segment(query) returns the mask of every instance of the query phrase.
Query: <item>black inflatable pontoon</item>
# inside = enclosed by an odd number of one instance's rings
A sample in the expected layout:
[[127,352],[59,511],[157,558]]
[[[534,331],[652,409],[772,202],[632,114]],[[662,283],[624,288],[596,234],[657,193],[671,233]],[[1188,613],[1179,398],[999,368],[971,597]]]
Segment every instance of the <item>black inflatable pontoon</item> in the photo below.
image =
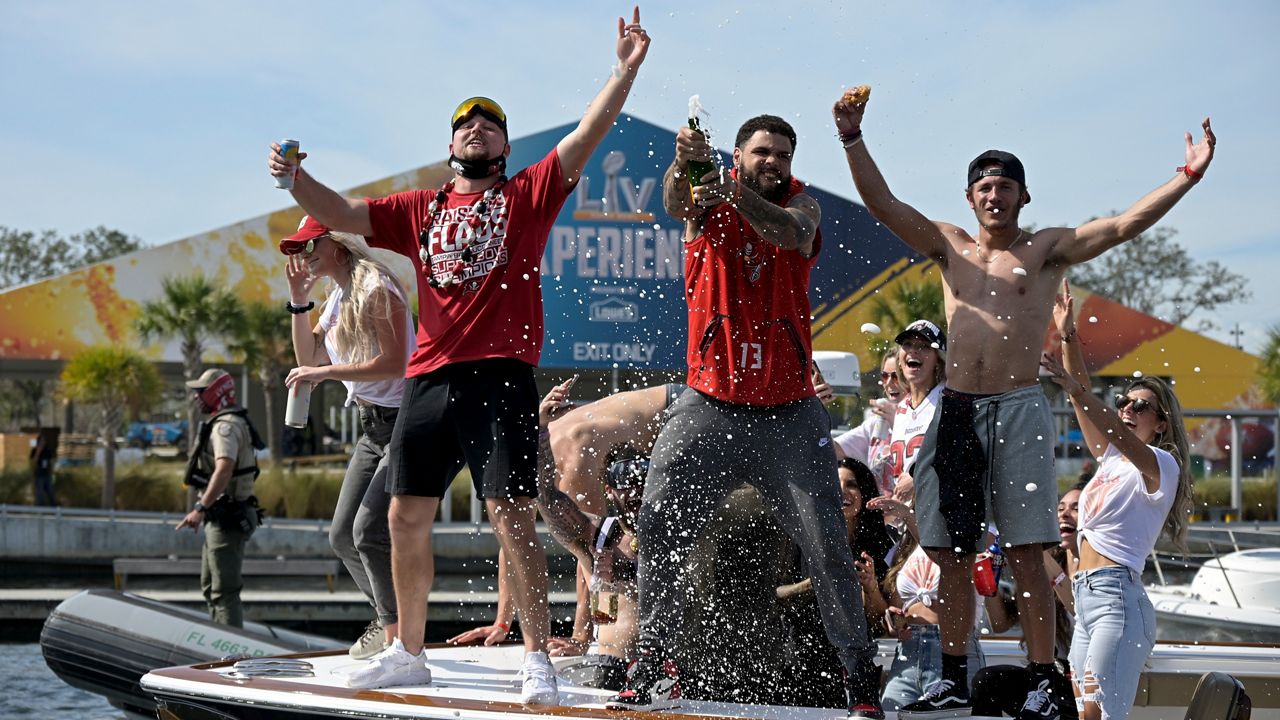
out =
[[279,629],[259,623],[246,623],[243,629],[211,623],[203,613],[111,590],[87,590],[62,602],[46,619],[39,641],[48,667],[67,684],[103,696],[124,711],[155,718],[156,703],[138,684],[142,676],[153,669],[242,656],[254,657],[341,648],[341,644],[327,638]]

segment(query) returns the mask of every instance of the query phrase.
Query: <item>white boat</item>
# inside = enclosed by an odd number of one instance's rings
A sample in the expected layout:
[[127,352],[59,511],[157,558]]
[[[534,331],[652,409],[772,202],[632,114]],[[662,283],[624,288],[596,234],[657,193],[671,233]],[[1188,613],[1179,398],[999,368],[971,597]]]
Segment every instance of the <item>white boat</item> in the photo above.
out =
[[1149,586],[1148,594],[1156,610],[1158,637],[1162,639],[1196,638],[1208,642],[1259,642],[1280,643],[1280,548],[1269,547],[1243,550],[1208,560],[1198,569],[1190,585]]
[[[530,707],[519,703],[519,671],[524,649],[516,644],[496,647],[428,646],[433,682],[427,686],[355,691],[344,686],[344,674],[360,665],[341,651],[292,655],[275,666],[229,661],[155,670],[143,677],[141,686],[155,697],[161,718],[172,720],[272,719],[276,720],[365,717],[405,719],[508,718],[627,718],[634,720],[655,715],[605,710],[603,704],[611,692],[574,683],[579,657],[555,660],[560,683],[561,707]],[[1211,669],[1240,678],[1253,701],[1253,720],[1280,720],[1280,646],[1158,643],[1143,675],[1132,720],[1183,720],[1199,676]],[[843,710],[756,705],[686,700],[678,708],[656,714],[665,718],[766,718],[772,720],[833,720],[846,717]],[[1016,640],[992,639],[982,641],[989,664],[1022,663],[1024,652]],[[881,660],[887,663],[892,656],[892,644],[881,642]]]

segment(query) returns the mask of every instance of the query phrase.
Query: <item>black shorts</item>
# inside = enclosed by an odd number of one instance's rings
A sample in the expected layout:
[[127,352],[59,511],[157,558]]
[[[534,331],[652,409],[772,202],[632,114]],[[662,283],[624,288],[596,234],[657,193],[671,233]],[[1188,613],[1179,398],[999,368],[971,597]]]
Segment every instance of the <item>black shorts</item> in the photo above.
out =
[[389,494],[441,498],[464,463],[468,466],[479,498],[537,497],[537,412],[539,400],[531,366],[518,360],[500,358],[458,363],[407,380],[399,413],[388,448],[389,464],[386,487]]

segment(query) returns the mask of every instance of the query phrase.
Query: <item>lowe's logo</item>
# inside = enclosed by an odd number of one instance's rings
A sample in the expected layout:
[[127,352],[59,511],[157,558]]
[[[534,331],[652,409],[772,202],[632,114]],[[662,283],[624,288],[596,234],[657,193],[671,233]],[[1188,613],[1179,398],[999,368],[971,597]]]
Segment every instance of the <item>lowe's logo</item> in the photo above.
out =
[[639,318],[639,311],[638,304],[615,297],[590,303],[589,307],[590,321],[619,323],[624,322],[637,322]]

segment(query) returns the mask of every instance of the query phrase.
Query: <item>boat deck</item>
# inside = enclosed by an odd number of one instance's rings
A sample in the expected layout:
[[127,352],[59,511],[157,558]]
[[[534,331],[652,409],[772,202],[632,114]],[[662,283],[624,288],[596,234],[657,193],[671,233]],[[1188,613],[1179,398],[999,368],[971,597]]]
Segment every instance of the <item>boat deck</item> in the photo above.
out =
[[[571,679],[580,658],[557,659],[555,663],[560,679],[561,705],[556,707],[525,706],[519,702],[519,669],[524,651],[519,645],[493,647],[430,647],[428,653],[433,679],[431,686],[362,690],[345,688],[345,674],[361,665],[342,653],[317,653],[288,656],[309,663],[312,677],[237,677],[232,661],[152,671],[142,681],[143,687],[164,702],[198,702],[236,716],[235,707],[253,706],[258,717],[269,708],[294,717],[463,718],[651,718],[654,714],[605,710],[603,704],[611,692],[574,684]],[[1160,644],[1147,666],[1133,720],[1181,720],[1200,674],[1211,669],[1230,673],[1243,680],[1254,701],[1254,718],[1280,718],[1280,668],[1275,660],[1280,648],[1256,646],[1204,646]],[[660,712],[663,718],[763,718],[771,720],[833,720],[846,717],[844,710],[769,706],[687,700],[677,709]],[[1015,640],[984,640],[989,663],[1020,662],[1024,655]]]

